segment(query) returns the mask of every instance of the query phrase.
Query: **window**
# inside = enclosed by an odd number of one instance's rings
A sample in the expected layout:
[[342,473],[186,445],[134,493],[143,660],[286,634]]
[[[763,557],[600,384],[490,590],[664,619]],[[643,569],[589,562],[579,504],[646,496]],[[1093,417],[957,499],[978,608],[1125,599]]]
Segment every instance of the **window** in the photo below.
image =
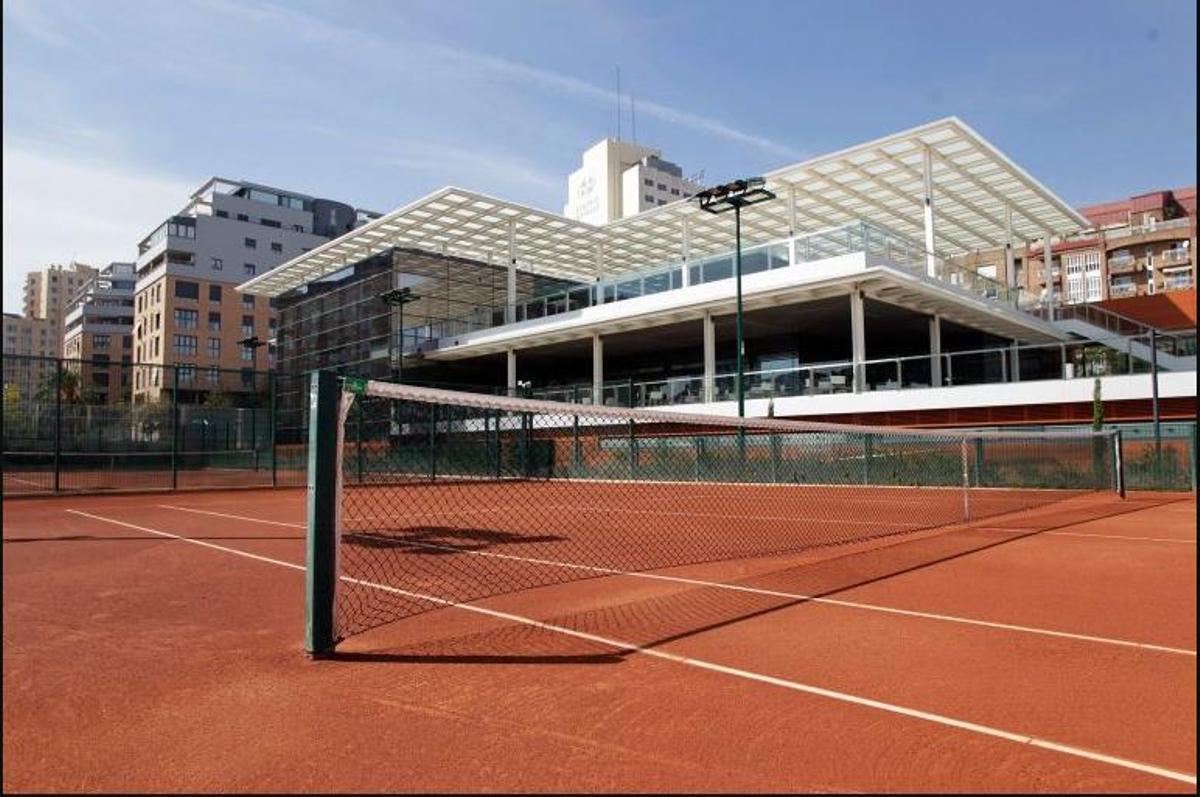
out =
[[252,388],[254,385],[254,370],[242,368],[241,371],[241,383],[243,386]]
[[249,222],[249,219],[248,215],[241,213],[237,213],[237,221]]
[[211,260],[211,266],[213,270],[223,270],[223,259],[214,257]]
[[251,249],[256,249],[257,245],[256,239],[247,237],[244,240],[244,247]]
[[654,183],[653,179],[645,178],[644,179],[643,181],[645,186],[649,187],[653,187]]
[[281,228],[281,223],[275,220],[264,218],[260,218],[260,224],[267,227],[276,228]]
[[215,210],[215,216],[219,218],[228,218],[228,212],[224,210]]
[[210,358],[216,359],[220,357],[221,343],[220,338],[208,338],[207,347],[207,353]]
[[658,183],[656,187],[659,191],[664,191],[668,190],[666,185],[662,183]]
[[303,225],[297,224],[293,224],[292,227],[293,231],[300,232],[305,232]]
[[207,380],[209,384],[214,385],[218,384],[220,379],[220,372],[218,367],[211,367],[207,369]]
[[679,196],[681,191],[677,188],[672,188],[671,187],[670,192],[672,196]]
[[199,287],[198,283],[180,280],[175,282],[175,298],[198,300],[199,294]]
[[242,332],[244,337],[250,337],[254,336],[254,319],[252,315],[242,315]]
[[208,315],[208,332],[220,332],[221,326],[221,314],[218,312],[210,312]]
[[183,335],[174,335],[174,350],[176,355],[183,356],[195,356],[197,353],[197,339],[195,336]]
[[277,319],[271,317],[268,322],[269,331],[273,332],[277,329]]
[[95,334],[93,337],[93,349],[108,349],[110,342],[110,336],[106,334]]
[[243,298],[243,309],[248,310],[253,310],[255,306],[255,296],[248,294],[244,294],[242,298]]
[[244,272],[246,276],[254,276],[256,272],[256,268],[255,264],[251,263],[244,263]]
[[218,285],[209,285],[209,302],[220,303],[222,299],[222,288]]
[[192,383],[195,375],[195,367],[189,364],[177,366],[177,377],[180,383]]
[[660,199],[658,200],[657,201],[657,205],[663,205],[667,204],[666,200]]
[[255,349],[250,346],[241,346],[241,361],[253,362]]
[[644,194],[644,200],[646,203],[653,204],[654,202],[654,197],[649,194]]
[[128,335],[124,335],[122,348],[126,350],[132,350],[132,337]]
[[278,253],[282,253],[283,249],[282,244],[277,242],[272,242],[270,245],[272,252]]
[[198,319],[199,313],[195,310],[177,308],[174,311],[174,321],[177,327],[184,329],[196,329],[198,325]]

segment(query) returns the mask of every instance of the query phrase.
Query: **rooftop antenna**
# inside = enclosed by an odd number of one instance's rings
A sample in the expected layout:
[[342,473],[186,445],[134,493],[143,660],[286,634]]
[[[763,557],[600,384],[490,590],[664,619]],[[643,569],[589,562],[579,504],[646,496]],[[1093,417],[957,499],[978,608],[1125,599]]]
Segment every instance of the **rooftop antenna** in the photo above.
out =
[[616,89],[617,111],[617,141],[621,141],[621,98],[620,75],[620,70],[619,65],[616,68]]
[[636,109],[634,96],[631,91],[630,95],[631,113],[632,134],[633,144],[637,144],[636,119]]

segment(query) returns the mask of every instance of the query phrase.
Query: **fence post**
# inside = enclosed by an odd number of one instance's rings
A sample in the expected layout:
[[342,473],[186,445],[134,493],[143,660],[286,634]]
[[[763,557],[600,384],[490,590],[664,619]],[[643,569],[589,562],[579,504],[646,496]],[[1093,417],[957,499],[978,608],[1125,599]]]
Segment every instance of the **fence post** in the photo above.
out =
[[174,491],[178,485],[178,464],[177,460],[178,452],[179,422],[178,399],[178,366],[172,366],[173,373],[171,403],[172,444],[171,451],[171,486]]
[[637,458],[635,432],[635,422],[633,418],[629,419],[628,436],[629,459],[630,475],[631,479],[635,477],[637,466]]
[[257,425],[257,408],[258,398],[255,392],[254,402],[251,408],[251,441],[253,453],[254,469],[256,474],[258,470],[258,454]]
[[363,401],[356,401],[356,458],[357,480],[359,484],[363,484],[364,470],[364,459],[362,435],[363,415]]
[[55,400],[54,440],[53,459],[53,491],[57,494],[60,490],[61,449],[62,393],[62,381],[63,363],[62,359],[56,359]]
[[983,487],[983,470],[984,444],[983,437],[975,438],[975,460],[974,464],[975,480],[975,487]]
[[771,451],[772,467],[772,484],[779,484],[780,458],[780,446],[777,432],[771,431],[769,435]]
[[870,470],[873,451],[873,436],[870,432],[864,434],[864,456],[863,483],[865,486],[871,484],[871,475]]
[[276,400],[277,392],[276,375],[273,371],[268,373],[269,388],[269,414],[270,436],[271,474],[271,487],[277,487],[277,421],[277,407]]
[[963,437],[960,444],[961,454],[961,475],[963,490],[963,516],[964,522],[970,522],[970,505],[969,501],[970,487],[970,481],[968,465],[968,456],[967,439]]
[[[581,465],[581,449],[579,429],[579,414],[573,415],[573,464],[572,469],[576,477]],[[579,401],[579,390],[578,385],[573,387],[573,403],[578,405]]]
[[436,434],[437,412],[437,405],[433,403],[429,404],[430,412],[429,437],[429,457],[430,481],[436,480]]
[[1126,494],[1123,449],[1123,441],[1121,429],[1116,429],[1114,437],[1114,447],[1115,465],[1116,487],[1120,498],[1124,499]]
[[1193,423],[1192,428],[1192,435],[1188,441],[1189,445],[1190,475],[1190,488],[1194,494],[1197,490],[1197,424]]

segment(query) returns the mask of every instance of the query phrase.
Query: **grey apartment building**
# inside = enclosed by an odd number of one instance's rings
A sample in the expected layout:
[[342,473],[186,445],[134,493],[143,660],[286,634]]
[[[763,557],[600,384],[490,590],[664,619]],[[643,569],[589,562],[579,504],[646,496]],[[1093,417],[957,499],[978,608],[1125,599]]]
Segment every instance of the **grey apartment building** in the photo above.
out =
[[[209,392],[222,392],[236,399],[255,392],[254,372],[268,369],[272,364],[276,319],[273,302],[237,291],[239,284],[300,255],[378,215],[340,202],[249,182],[212,178],[195,191],[181,210],[168,218],[138,243],[133,322],[133,356],[143,366],[134,370],[132,391],[134,402],[159,400],[167,390],[177,390],[180,400],[202,401]],[[240,342],[255,337],[264,345],[254,348]]]

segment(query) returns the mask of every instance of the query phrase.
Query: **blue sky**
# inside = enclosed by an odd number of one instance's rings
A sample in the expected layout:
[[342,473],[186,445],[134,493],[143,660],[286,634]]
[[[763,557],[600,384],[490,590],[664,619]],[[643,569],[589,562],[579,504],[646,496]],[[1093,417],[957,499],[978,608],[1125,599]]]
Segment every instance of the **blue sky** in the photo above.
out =
[[[451,0],[390,2],[99,2],[4,0],[4,309],[19,310],[21,275],[45,262],[132,260],[137,240],[173,211],[210,175],[250,179],[387,211],[442,185],[454,184],[561,211],[566,181],[584,148],[616,129],[615,68],[620,65],[623,90],[636,98],[638,140],[713,181],[762,171],[947,115],[958,115],[1068,201],[1080,205],[1196,182],[1196,5],[1188,0],[1144,2],[990,2],[744,0],[740,2]],[[631,133],[627,105],[622,133]]]

